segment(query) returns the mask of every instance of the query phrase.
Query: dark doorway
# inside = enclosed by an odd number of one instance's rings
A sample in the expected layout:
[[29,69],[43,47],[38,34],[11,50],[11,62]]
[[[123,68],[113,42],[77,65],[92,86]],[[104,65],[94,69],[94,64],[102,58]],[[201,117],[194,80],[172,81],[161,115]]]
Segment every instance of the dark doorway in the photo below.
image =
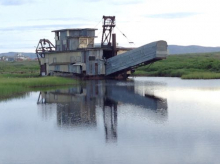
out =
[[41,75],[44,75],[42,74],[46,75],[47,74],[46,69],[46,63],[42,65],[41,66]]

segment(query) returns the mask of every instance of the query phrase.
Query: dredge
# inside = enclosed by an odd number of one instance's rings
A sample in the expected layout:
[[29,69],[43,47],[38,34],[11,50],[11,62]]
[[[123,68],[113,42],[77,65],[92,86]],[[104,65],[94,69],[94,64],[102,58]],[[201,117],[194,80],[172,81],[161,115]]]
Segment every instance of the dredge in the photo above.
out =
[[115,16],[103,16],[103,30],[102,35],[101,46],[97,48],[94,44],[95,34],[96,28],[76,28],[56,30],[51,31],[55,33],[55,46],[47,39],[40,39],[36,49],[36,54],[39,62],[40,68],[40,76],[55,75],[69,75],[75,77],[97,79],[107,78],[122,79],[126,79],[131,73],[135,71],[135,68],[155,62],[159,60],[165,59],[168,53],[167,48],[167,41],[158,41],[147,44],[142,46],[138,48],[132,48],[118,47],[116,43],[116,34],[112,33],[115,26]]

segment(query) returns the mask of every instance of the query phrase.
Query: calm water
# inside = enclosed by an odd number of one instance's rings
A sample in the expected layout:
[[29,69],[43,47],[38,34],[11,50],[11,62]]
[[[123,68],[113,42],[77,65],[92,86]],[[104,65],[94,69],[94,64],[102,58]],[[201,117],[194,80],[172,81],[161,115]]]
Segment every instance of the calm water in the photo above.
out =
[[85,84],[71,87],[70,88],[44,92],[33,92],[24,97],[0,102],[0,164],[100,164],[144,164],[148,163],[157,164],[177,164],[196,163],[207,164],[220,164],[220,80],[183,80],[176,78],[136,78],[128,81],[87,81]]

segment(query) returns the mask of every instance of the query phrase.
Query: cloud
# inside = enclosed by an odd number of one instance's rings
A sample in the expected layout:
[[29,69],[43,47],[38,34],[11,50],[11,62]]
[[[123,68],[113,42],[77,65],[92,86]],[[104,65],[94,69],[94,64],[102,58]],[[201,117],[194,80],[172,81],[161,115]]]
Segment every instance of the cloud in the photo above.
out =
[[83,0],[81,1],[88,2],[96,2],[105,1],[103,0]]
[[142,0],[123,0],[119,1],[117,0],[113,0],[109,2],[112,3],[114,5],[130,5],[139,4],[145,2]]
[[138,4],[144,2],[144,0],[110,0],[112,1],[106,0],[82,0],[85,2],[93,2],[91,3],[100,2],[106,2],[110,4],[117,5],[131,5]]
[[62,24],[53,24],[49,25],[41,25],[25,26],[18,26],[10,27],[0,28],[1,33],[2,32],[9,31],[22,31],[27,30],[25,31],[36,30],[48,30],[46,29],[53,30],[58,28],[62,28],[60,29],[65,28],[63,29],[68,28],[79,28],[84,26],[87,24],[64,24],[66,25]]
[[198,15],[198,13],[186,12],[180,12],[176,13],[168,13],[158,14],[146,15],[146,17],[151,18],[155,18],[170,19],[183,18],[190,17],[196,15]]
[[11,6],[23,5],[24,4],[31,3],[34,1],[32,0],[0,0],[0,5]]
[[64,18],[45,18],[33,19],[29,19],[29,21],[73,21],[77,20],[78,21],[90,21],[92,20],[88,18],[78,17],[71,17],[67,18],[68,17]]

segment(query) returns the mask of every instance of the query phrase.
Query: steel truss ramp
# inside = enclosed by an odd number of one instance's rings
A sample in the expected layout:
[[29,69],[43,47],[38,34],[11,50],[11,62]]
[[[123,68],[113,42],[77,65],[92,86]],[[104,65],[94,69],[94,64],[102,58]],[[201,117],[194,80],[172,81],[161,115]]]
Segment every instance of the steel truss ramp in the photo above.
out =
[[153,42],[140,47],[124,53],[111,58],[107,59],[106,64],[106,76],[119,73],[124,71],[128,71],[140,66],[141,66],[154,62],[158,60],[161,60],[166,58],[168,54],[167,47],[167,42],[165,41],[155,41],[157,42]]

